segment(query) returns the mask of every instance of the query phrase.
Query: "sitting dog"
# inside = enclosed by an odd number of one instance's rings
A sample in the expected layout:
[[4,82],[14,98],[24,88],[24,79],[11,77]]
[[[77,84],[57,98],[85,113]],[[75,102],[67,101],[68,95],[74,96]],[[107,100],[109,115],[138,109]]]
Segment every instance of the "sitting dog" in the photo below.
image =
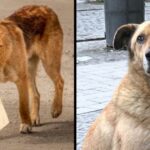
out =
[[[51,111],[53,118],[57,117],[61,114],[62,110],[62,101],[63,87],[64,83],[60,73],[61,65],[61,59],[63,43],[63,33],[57,16],[53,10],[45,6],[40,6],[33,5],[29,6],[26,6],[20,9],[11,15],[0,22],[0,82],[13,81],[17,86],[19,94],[19,109],[21,118],[20,133],[27,133],[31,132],[31,125],[39,125],[40,121],[39,114],[40,96],[37,90],[35,79],[37,68],[40,59],[47,74],[51,78],[54,83],[55,87],[55,95]],[[29,98],[30,96],[32,101],[31,104],[31,114],[29,108]]]
[[129,64],[128,71],[121,83],[113,95],[112,99],[109,103],[104,109],[102,113],[96,120],[90,128],[85,138],[84,143],[82,149],[85,150],[150,150],[150,22],[145,22],[141,24],[130,24],[124,25],[117,29],[116,33],[114,37],[114,48],[119,49],[126,46],[128,48],[129,56]]

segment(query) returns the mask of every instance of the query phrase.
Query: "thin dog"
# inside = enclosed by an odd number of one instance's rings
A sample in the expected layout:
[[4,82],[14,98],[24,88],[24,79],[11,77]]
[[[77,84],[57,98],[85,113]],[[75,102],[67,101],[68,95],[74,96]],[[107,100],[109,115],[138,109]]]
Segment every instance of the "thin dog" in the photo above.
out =
[[[61,114],[62,110],[62,105],[63,87],[64,83],[63,79],[61,75],[61,60],[63,45],[63,32],[57,16],[55,12],[51,9],[45,6],[29,5],[22,8],[18,10],[11,15],[0,22],[0,82],[13,81],[17,86],[19,94],[19,109],[21,118],[20,133],[27,133],[31,132],[31,125],[39,125],[40,123],[39,113],[40,103],[40,96],[36,86],[35,79],[37,68],[40,59],[48,76],[52,79],[55,86],[55,95],[51,110],[52,117],[57,117]],[[31,114],[29,108],[29,97],[31,97]]]

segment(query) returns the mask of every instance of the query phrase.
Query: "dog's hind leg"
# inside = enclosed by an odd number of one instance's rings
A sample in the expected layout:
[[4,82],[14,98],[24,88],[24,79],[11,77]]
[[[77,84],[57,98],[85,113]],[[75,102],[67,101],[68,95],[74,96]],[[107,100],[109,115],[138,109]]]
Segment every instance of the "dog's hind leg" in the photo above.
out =
[[62,104],[63,88],[64,82],[59,71],[58,72],[56,68],[55,70],[55,65],[53,66],[54,65],[50,65],[50,66],[45,63],[43,63],[45,69],[48,75],[49,75],[53,82],[55,87],[55,96],[52,104],[51,113],[53,118],[55,118],[59,116],[61,114],[62,110]]
[[53,33],[54,35],[51,34],[51,36],[49,40],[43,55],[42,62],[46,72],[52,80],[54,84],[55,90],[55,94],[54,99],[52,104],[51,113],[53,118],[55,118],[59,116],[61,114],[62,110],[62,104],[63,90],[64,82],[60,72],[61,72],[61,60],[63,40],[62,39],[62,33],[58,32],[59,33]]
[[40,123],[39,111],[40,107],[40,95],[37,89],[36,84],[35,78],[38,64],[39,60],[38,56],[34,55],[28,60],[29,79],[29,94],[31,101],[31,117],[32,125],[39,125]]

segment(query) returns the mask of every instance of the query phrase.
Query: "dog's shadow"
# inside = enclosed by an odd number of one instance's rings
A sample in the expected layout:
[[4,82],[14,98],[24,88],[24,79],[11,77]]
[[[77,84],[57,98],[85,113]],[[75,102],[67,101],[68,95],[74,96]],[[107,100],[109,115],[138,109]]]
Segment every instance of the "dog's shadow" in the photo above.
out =
[[46,123],[42,123],[40,126],[34,127],[33,128],[33,132],[29,134],[21,134],[17,132],[17,133],[12,132],[12,134],[8,133],[0,133],[0,141],[6,140],[10,140],[10,139],[14,141],[18,141],[29,144],[30,143],[34,144],[47,143],[66,143],[73,142],[74,132],[74,126],[73,122],[45,122]]

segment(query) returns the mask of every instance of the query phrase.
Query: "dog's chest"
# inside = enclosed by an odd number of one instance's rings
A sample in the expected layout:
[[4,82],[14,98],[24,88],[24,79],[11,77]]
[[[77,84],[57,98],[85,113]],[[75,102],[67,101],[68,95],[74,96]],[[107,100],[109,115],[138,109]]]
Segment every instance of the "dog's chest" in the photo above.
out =
[[122,118],[124,119],[120,120],[116,128],[115,136],[115,141],[117,141],[119,146],[120,146],[120,149],[127,150],[150,150],[150,127],[143,125],[141,121],[141,123],[137,122],[134,120],[127,118]]

